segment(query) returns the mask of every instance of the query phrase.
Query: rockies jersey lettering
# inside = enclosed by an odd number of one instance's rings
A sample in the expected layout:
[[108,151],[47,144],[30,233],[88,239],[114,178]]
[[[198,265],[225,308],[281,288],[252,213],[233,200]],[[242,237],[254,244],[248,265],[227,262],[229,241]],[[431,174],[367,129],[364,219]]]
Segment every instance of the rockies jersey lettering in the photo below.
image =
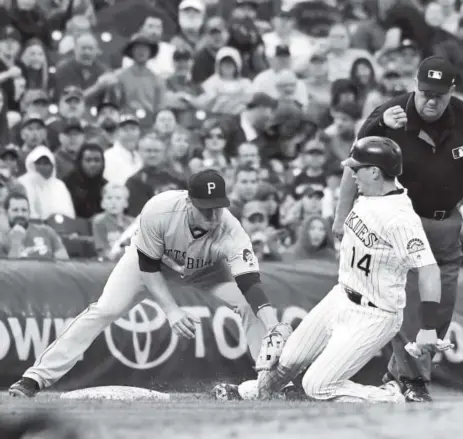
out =
[[139,250],[154,259],[162,259],[163,262],[186,278],[223,261],[227,262],[233,276],[251,272],[259,272],[258,262],[252,251],[252,245],[248,236],[237,219],[225,208],[219,225],[201,237],[196,239],[192,235],[188,224],[187,211],[187,191],[167,191],[153,197],[145,206],[139,218],[138,229],[133,238],[133,242]]
[[357,292],[382,309],[393,312],[400,310],[405,306],[405,286],[407,273],[409,269],[420,267],[436,263],[420,219],[414,211],[410,200],[405,192],[400,194],[389,195],[382,197],[360,197],[345,221],[343,238],[340,251],[339,283],[344,286]]

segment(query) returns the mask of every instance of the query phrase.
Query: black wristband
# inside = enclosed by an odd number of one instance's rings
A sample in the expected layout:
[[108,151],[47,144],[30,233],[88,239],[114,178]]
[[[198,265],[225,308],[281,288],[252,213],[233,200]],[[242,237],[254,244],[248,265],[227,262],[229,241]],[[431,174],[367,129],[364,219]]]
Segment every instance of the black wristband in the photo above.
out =
[[437,329],[438,323],[438,311],[440,303],[436,302],[425,301],[421,303],[421,312],[422,328],[426,330],[432,330]]

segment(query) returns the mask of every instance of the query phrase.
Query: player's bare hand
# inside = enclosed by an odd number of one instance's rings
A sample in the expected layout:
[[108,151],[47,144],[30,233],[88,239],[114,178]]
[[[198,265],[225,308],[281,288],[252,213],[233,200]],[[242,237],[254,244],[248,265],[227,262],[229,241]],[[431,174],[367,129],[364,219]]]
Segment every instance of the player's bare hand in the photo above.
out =
[[180,307],[167,315],[170,325],[173,331],[180,337],[191,339],[195,337],[196,328],[196,324],[199,324],[200,322],[199,318],[182,310]]
[[388,127],[392,129],[398,129],[404,127],[407,123],[407,116],[404,109],[400,106],[395,106],[386,110],[383,114],[383,118],[384,124]]

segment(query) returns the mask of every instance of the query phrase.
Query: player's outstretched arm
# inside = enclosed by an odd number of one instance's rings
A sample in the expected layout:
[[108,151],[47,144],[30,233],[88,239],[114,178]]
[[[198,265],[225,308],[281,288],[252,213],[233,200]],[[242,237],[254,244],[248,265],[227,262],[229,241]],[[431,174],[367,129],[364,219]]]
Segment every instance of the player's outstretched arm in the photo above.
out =
[[182,310],[178,305],[170,292],[163,275],[160,270],[161,266],[161,260],[153,259],[138,250],[139,262],[139,266],[142,279],[147,289],[164,311],[173,330],[178,336],[190,339],[195,337],[196,324],[200,322],[197,317]]
[[343,234],[343,228],[344,222],[352,208],[357,194],[357,189],[353,177],[353,171],[347,167],[344,170],[341,182],[340,189],[339,200],[336,207],[333,225],[333,233],[337,239],[341,239]]

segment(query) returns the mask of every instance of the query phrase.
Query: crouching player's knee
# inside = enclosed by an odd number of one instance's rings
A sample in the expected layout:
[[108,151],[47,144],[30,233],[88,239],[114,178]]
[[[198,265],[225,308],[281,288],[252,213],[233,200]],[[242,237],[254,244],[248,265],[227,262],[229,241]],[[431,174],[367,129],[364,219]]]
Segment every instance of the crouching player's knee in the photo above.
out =
[[302,382],[303,389],[307,396],[311,398],[320,400],[324,400],[332,398],[332,393],[333,388],[332,384],[326,377],[321,374],[317,374],[310,370],[310,367],[304,375]]

